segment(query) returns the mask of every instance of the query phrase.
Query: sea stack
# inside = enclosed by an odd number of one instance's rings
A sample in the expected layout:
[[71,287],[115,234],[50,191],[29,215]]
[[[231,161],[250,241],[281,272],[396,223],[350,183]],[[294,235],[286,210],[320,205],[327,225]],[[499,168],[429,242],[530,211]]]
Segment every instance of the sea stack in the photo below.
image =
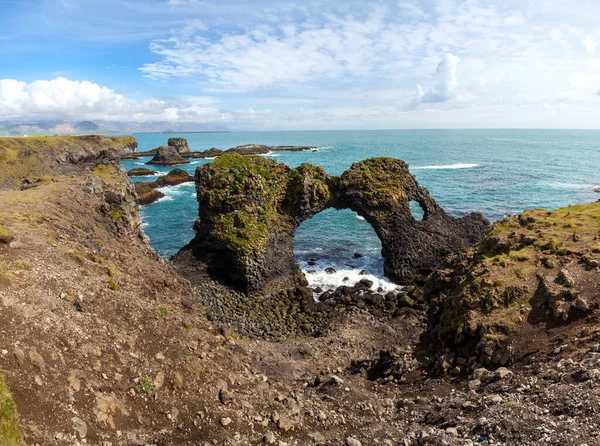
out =
[[171,147],[175,148],[176,151],[181,155],[190,155],[191,151],[188,143],[186,139],[184,138],[169,138],[168,141],[168,146]]
[[184,159],[174,147],[170,146],[162,146],[157,149],[156,154],[152,160],[145,164],[167,166],[190,163],[185,159]]

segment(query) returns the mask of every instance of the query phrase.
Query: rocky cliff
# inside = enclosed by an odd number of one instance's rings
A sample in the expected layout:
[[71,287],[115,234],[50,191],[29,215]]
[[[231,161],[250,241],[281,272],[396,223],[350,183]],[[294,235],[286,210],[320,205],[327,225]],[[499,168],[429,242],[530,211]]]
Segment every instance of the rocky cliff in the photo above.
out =
[[[25,444],[54,445],[290,445],[473,445],[597,444],[599,427],[600,339],[597,302],[598,203],[554,211],[531,211],[492,226],[482,243],[448,262],[433,273],[422,291],[431,306],[427,316],[417,308],[403,308],[391,315],[368,310],[359,304],[344,306],[315,303],[309,295],[281,289],[271,294],[237,292],[208,276],[196,259],[173,264],[158,257],[140,230],[136,194],[124,171],[115,165],[116,151],[105,153],[106,145],[49,138],[44,149],[16,138],[0,140],[2,184],[0,199],[0,444],[9,446]],[[274,200],[272,190],[264,203],[281,203],[289,224],[335,200],[342,185],[352,191],[357,178],[371,171],[368,163],[347,178],[347,186],[314,166],[290,169],[257,164],[256,170],[231,171],[224,179],[244,179],[231,206],[240,206],[246,190],[258,198],[266,186],[279,191],[279,168],[287,180],[284,191],[307,191]],[[508,346],[513,350],[506,366],[495,370]],[[375,194],[366,201],[365,212],[387,195]],[[431,362],[448,373],[432,376]],[[429,345],[418,340],[425,326]],[[225,188],[223,198],[230,199],[231,189]],[[489,366],[479,362],[491,356]]]
[[[404,162],[389,158],[374,158],[357,163],[339,177],[328,175],[322,168],[304,164],[294,169],[261,157],[243,157],[237,154],[225,154],[213,163],[197,168],[196,178],[200,211],[196,237],[190,246],[196,255],[208,263],[209,270],[246,290],[264,289],[276,282],[278,287],[285,283],[302,283],[303,277],[295,263],[293,253],[293,233],[302,222],[327,208],[351,209],[363,217],[370,223],[381,240],[386,276],[399,283],[411,283],[425,276],[449,254],[478,242],[483,236],[487,223],[481,215],[474,214],[460,219],[449,217],[424,188],[420,187]],[[425,210],[422,222],[414,218],[409,207],[409,201],[416,201]]]

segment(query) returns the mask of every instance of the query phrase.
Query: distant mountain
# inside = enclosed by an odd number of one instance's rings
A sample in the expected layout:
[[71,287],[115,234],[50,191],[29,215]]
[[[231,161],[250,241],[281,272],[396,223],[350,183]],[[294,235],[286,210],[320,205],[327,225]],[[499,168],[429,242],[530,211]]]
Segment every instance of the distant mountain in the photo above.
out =
[[75,121],[42,120],[38,121],[0,121],[0,136],[39,135],[68,134],[77,134],[96,133],[100,134],[113,133],[123,134],[140,133],[162,133],[166,134],[196,132],[225,132],[230,130],[222,126],[197,123],[147,122],[136,122],[92,121]]

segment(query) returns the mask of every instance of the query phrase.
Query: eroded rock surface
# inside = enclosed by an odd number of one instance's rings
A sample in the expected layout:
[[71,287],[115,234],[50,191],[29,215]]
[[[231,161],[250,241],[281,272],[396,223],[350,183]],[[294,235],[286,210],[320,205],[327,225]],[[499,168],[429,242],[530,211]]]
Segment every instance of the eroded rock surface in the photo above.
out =
[[168,141],[168,146],[175,148],[178,153],[183,156],[186,155],[190,154],[191,152],[189,145],[186,139],[184,138],[169,138]]
[[[407,164],[400,160],[389,158],[374,158],[356,163],[338,178],[326,173],[323,168],[305,164],[293,169],[261,157],[244,158],[238,154],[225,154],[212,163],[198,168],[195,175],[200,206],[200,218],[196,225],[197,236],[190,245],[196,256],[207,263],[211,272],[228,280],[249,291],[266,288],[273,283],[290,285],[304,282],[304,277],[295,262],[293,252],[293,238],[295,230],[302,222],[327,208],[350,209],[362,216],[372,225],[382,242],[385,272],[389,278],[399,283],[412,283],[441,263],[447,254],[478,242],[483,236],[488,223],[480,214],[474,214],[458,219],[449,217],[409,172]],[[409,206],[411,200],[417,201],[424,210],[424,219],[420,222],[412,216]]]
[[170,146],[160,146],[156,151],[154,158],[145,164],[156,165],[161,165],[165,166],[183,164],[190,163],[185,159],[184,159],[174,147]]

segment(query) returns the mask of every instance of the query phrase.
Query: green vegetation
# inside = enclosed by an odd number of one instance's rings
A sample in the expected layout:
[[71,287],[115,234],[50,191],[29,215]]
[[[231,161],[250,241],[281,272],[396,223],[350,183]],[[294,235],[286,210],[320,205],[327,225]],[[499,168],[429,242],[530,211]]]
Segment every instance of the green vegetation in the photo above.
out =
[[573,256],[579,260],[594,262],[599,260],[598,239],[600,232],[600,202],[578,205],[552,211],[531,210],[496,223],[490,229],[483,242],[464,256],[456,258],[447,271],[462,271],[462,275],[447,282],[458,283],[441,291],[445,296],[443,312],[430,330],[431,338],[446,346],[461,338],[464,329],[474,333],[481,326],[485,327],[487,339],[499,344],[511,333],[522,319],[523,306],[528,305],[539,282],[538,275],[547,275],[549,269],[557,270],[561,265],[571,260],[562,257]]
[[154,390],[153,385],[151,380],[147,378],[141,378],[139,382],[139,388],[140,392],[150,394]]
[[356,163],[340,177],[340,187],[349,190],[354,190],[359,191],[372,207],[382,207],[395,204],[400,201],[407,199],[405,189],[410,183],[415,181],[408,171],[408,166],[404,161],[392,158],[382,157],[378,158],[372,158]]
[[24,445],[23,437],[19,425],[17,410],[16,405],[10,393],[2,375],[0,375],[0,446],[19,446]]
[[162,316],[167,317],[169,315],[169,311],[167,307],[161,306],[160,308],[159,306],[159,311]]
[[119,290],[117,283],[112,279],[111,278],[108,282],[109,288],[115,292],[118,292]]
[[204,186],[204,198],[212,209],[231,208],[232,210],[214,216],[212,236],[216,241],[229,247],[241,258],[251,253],[261,252],[269,237],[271,228],[278,227],[282,229],[291,229],[291,222],[285,221],[283,216],[278,213],[278,205],[285,195],[289,170],[287,166],[265,158],[228,153],[217,158],[213,163],[203,166],[201,176]]
[[12,232],[5,227],[1,225],[0,226],[0,244],[6,244],[10,243],[13,239],[13,235]]

